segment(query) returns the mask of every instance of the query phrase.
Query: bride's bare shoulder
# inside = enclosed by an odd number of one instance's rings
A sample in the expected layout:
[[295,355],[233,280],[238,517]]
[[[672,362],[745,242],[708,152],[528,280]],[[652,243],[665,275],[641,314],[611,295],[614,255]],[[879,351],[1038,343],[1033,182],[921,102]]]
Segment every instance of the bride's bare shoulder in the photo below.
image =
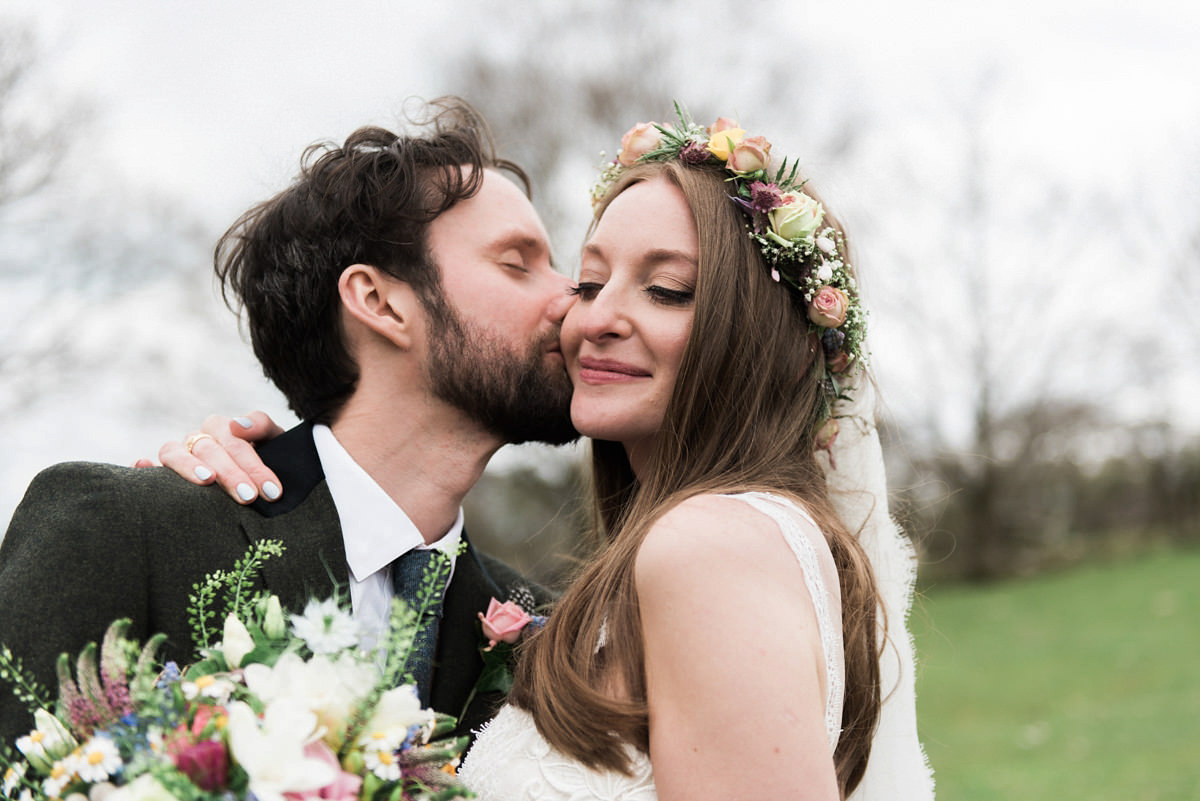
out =
[[687,499],[664,512],[650,528],[639,550],[636,565],[636,574],[639,585],[685,574],[700,578],[718,571],[726,580],[741,569],[752,575],[762,573],[763,565],[787,555],[786,546],[773,519],[738,497],[704,493]]

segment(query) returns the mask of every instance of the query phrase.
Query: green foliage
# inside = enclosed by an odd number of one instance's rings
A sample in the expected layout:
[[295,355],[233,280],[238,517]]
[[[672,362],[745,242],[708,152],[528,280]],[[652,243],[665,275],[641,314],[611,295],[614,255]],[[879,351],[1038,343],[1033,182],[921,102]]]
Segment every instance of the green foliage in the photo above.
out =
[[1196,621],[1200,619],[1200,551],[1161,551],[1131,562],[1088,566],[1063,573],[973,589],[963,587],[934,591],[918,603],[911,619],[918,651],[918,709],[921,733],[936,774],[939,798],[969,801],[1064,799],[1175,801],[1200,798],[1200,762],[1196,758],[1196,733],[1200,724],[1200,685],[1196,681]]
[[7,645],[0,644],[0,680],[11,685],[17,698],[28,708],[49,708],[53,701],[53,697],[46,688],[40,685],[29,671],[25,669],[20,659],[12,653]]
[[[193,591],[189,596],[189,624],[192,628],[192,639],[199,651],[214,647],[221,628],[220,623],[230,612],[244,618],[249,616],[253,607],[260,599],[262,592],[251,593],[256,575],[268,558],[281,556],[285,549],[281,540],[263,540],[252,544],[245,555],[228,571],[220,570],[206,575],[204,580],[193,585]],[[225,604],[219,611],[214,605],[219,593],[224,594]]]

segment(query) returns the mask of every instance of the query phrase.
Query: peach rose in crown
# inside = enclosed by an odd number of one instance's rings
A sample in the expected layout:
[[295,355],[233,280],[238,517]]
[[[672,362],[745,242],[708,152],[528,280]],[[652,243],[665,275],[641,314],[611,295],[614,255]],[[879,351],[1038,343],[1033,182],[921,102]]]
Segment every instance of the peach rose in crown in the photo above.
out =
[[808,313],[809,320],[815,324],[824,328],[836,328],[842,325],[845,321],[849,303],[847,296],[841,290],[831,286],[823,286],[817,292],[810,303]]
[[728,161],[732,151],[745,139],[745,130],[739,127],[736,122],[728,118],[722,117],[706,130],[710,137],[707,147],[708,151],[722,161]]
[[621,141],[621,149],[617,157],[618,162],[625,166],[631,166],[642,156],[658,147],[661,141],[662,135],[654,123],[642,122],[635,125],[624,134]]
[[840,431],[840,426],[836,418],[829,417],[821,426],[818,430],[815,437],[815,443],[817,448],[826,450],[832,447]]
[[519,605],[511,601],[501,603],[492,597],[486,613],[480,613],[479,617],[482,622],[484,636],[488,638],[490,647],[494,646],[501,641],[511,644],[518,640],[523,629],[532,621],[532,617]]
[[770,143],[763,137],[757,136],[743,139],[741,143],[736,146],[729,155],[727,165],[730,170],[739,173],[751,173],[766,169],[769,163]]

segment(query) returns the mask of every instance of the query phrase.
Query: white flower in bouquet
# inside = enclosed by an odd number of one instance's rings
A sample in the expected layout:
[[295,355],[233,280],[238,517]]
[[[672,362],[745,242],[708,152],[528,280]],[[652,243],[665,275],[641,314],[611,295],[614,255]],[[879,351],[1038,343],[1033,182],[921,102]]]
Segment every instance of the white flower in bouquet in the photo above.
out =
[[117,747],[109,736],[99,735],[86,742],[77,755],[73,755],[75,772],[82,780],[91,783],[104,781],[121,768],[123,763]]
[[353,619],[350,613],[340,607],[336,599],[314,600],[309,601],[302,615],[292,619],[292,631],[298,637],[316,654],[327,654],[334,653],[356,646],[360,639],[360,627]]
[[370,720],[365,727],[362,741],[365,747],[369,739],[380,733],[390,737],[399,737],[402,743],[413,726],[430,727],[434,724],[434,715],[430,709],[422,709],[414,687],[410,685],[403,685],[387,691],[381,697]]
[[103,796],[102,801],[177,801],[179,800],[151,774],[143,774],[128,784],[112,790]]
[[3,781],[1,785],[4,797],[9,798],[13,797],[15,789],[21,785],[21,781],[27,772],[27,765],[20,763],[15,765],[9,766],[4,775]]
[[213,699],[222,703],[229,700],[237,686],[228,677],[211,674],[198,677],[195,681],[181,681],[181,689],[186,699],[193,700],[201,697]]
[[334,749],[340,748],[350,719],[359,704],[379,682],[379,671],[373,662],[357,657],[354,652],[346,651],[334,659],[319,653],[306,662],[296,653],[284,653],[273,667],[262,664],[247,665],[243,672],[247,688],[266,703],[284,699],[315,714],[324,739]]
[[78,744],[63,724],[46,709],[39,709],[34,712],[35,728],[30,734],[17,739],[16,746],[35,768],[42,772],[48,771],[54,762],[70,753]]
[[317,717],[292,700],[280,698],[268,704],[260,722],[251,707],[243,702],[234,702],[229,706],[227,728],[230,752],[247,774],[249,789],[260,801],[285,801],[285,793],[304,793],[325,787],[337,779],[337,772],[323,761],[306,756],[305,747],[317,732]]
[[219,649],[224,657],[230,669],[234,669],[240,666],[243,660],[255,647],[254,641],[244,623],[235,615],[231,613],[226,616],[223,631],[223,639]]

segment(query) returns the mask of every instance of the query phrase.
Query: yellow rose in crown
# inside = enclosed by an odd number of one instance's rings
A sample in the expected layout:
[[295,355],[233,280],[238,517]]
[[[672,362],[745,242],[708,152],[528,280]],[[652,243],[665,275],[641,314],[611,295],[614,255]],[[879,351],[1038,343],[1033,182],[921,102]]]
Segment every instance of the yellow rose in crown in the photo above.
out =
[[631,166],[642,156],[658,147],[661,142],[662,134],[654,124],[643,122],[635,125],[624,134],[621,143],[621,149],[618,154],[617,159],[622,166]]
[[731,153],[745,138],[745,130],[739,127],[736,122],[728,118],[720,117],[716,123],[708,128],[709,140],[707,148],[710,153],[722,161],[728,161]]
[[788,244],[798,241],[810,241],[823,224],[824,210],[821,204],[811,197],[801,192],[788,192],[783,197],[783,204],[769,211],[770,230],[767,235],[781,244]]

